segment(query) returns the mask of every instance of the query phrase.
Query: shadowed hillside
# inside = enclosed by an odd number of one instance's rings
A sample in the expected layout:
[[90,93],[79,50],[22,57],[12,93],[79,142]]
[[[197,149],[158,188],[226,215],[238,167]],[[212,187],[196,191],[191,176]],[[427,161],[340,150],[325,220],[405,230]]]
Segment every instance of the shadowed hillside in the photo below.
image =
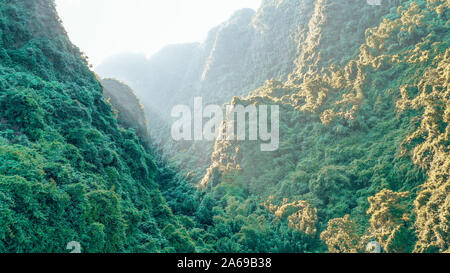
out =
[[103,87],[103,97],[111,104],[115,111],[120,125],[128,129],[134,129],[142,141],[147,142],[150,140],[150,133],[144,107],[134,92],[129,86],[114,79],[103,79],[101,83]]

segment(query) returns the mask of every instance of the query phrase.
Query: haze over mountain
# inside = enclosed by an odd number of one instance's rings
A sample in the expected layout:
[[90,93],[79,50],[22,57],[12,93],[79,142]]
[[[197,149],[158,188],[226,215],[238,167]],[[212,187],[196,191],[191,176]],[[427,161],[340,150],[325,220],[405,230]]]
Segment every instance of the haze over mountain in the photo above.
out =
[[[237,12],[227,21],[211,30],[203,43],[169,45],[150,58],[134,54],[117,55],[96,68],[97,76],[93,74],[79,49],[71,43],[62,27],[51,0],[0,2],[0,252],[64,252],[67,242],[79,241],[84,252],[365,252],[372,252],[371,246],[380,246],[381,252],[450,252],[450,95],[449,86],[450,64],[449,0],[384,0],[381,5],[369,5],[364,0],[265,0],[257,11],[246,9]],[[277,105],[280,110],[280,142],[277,151],[262,152],[259,141],[217,140],[213,142],[175,141],[170,138],[170,109],[177,104],[191,104],[194,96],[201,96],[205,103],[241,105]]]
[[[294,34],[301,17],[296,16],[296,10],[285,3],[278,5],[275,1],[265,5],[258,13],[250,9],[244,9],[236,12],[229,20],[209,31],[207,38],[202,44],[181,44],[167,46],[147,60],[144,55],[130,54],[116,55],[95,68],[96,72],[103,77],[112,77],[120,79],[131,85],[149,107],[168,117],[171,106],[189,101],[195,96],[203,96],[207,102],[216,103],[224,103],[230,100],[234,95],[244,95],[263,84],[265,80],[273,78],[285,79],[288,74],[293,70],[296,57],[296,45]],[[269,24],[270,20],[283,13],[284,18],[291,18],[282,22],[278,22],[274,25]]]
[[93,66],[97,66],[109,56],[123,52],[144,52],[148,57],[167,44],[192,42],[196,42],[204,40],[209,29],[226,20],[236,10],[243,8],[257,8],[262,0],[229,0],[225,1],[219,0],[168,0],[160,1],[150,0],[55,0],[57,11],[70,38],[85,54],[89,56],[89,61]]

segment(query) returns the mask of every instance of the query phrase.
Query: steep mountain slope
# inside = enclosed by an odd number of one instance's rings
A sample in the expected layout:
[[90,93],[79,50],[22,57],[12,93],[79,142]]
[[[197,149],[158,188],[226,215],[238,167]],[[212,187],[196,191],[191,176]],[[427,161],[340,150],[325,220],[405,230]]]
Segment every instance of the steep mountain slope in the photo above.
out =
[[[323,63],[328,64],[354,56],[359,44],[363,42],[365,30],[379,23],[381,16],[387,13],[395,4],[391,3],[376,7],[370,6],[363,1],[354,0],[325,2],[318,4],[311,0],[296,1],[282,0],[265,1],[257,12],[250,9],[244,9],[237,12],[227,21],[211,30],[203,44],[184,44],[168,46],[147,60],[143,55],[126,54],[113,57],[97,67],[96,71],[103,77],[112,77],[125,81],[137,92],[144,104],[155,111],[169,116],[171,107],[177,104],[190,102],[194,96],[202,96],[206,103],[222,104],[229,101],[235,95],[246,95],[251,91],[263,85],[265,81],[270,79],[285,80],[300,62],[305,62],[320,52]],[[328,19],[324,28],[321,21],[326,15]],[[308,68],[312,68],[313,64],[308,64]],[[328,16],[328,12],[334,16]]]
[[[159,80],[158,85],[142,84],[140,92],[144,97],[163,101],[168,109],[159,112],[163,121],[154,125],[170,159],[188,175],[190,181],[199,182],[203,189],[198,210],[190,211],[183,201],[192,196],[189,183],[182,179],[163,184],[163,194],[171,199],[171,208],[194,217],[198,225],[189,232],[195,237],[198,247],[206,251],[243,252],[320,252],[363,252],[369,241],[378,241],[385,252],[449,252],[449,159],[448,95],[449,42],[448,1],[438,0],[384,0],[378,7],[358,0],[318,1],[266,0],[256,13],[246,10],[238,12],[227,22],[212,30],[204,44],[180,45],[167,48],[147,62],[151,76],[134,66],[138,73],[130,82],[137,83],[143,79],[168,78],[153,68],[166,64],[164,71],[169,71],[174,62],[169,56],[178,56],[179,62],[174,68],[176,75],[169,84]],[[280,149],[271,153],[260,152],[260,142],[217,140],[216,144],[166,141],[170,131],[166,115],[175,103],[191,104],[193,96],[202,96],[204,101],[222,104],[226,102],[243,105],[278,105],[280,109]],[[120,71],[121,61],[103,65],[103,71],[113,71],[119,79],[126,74]],[[210,165],[202,179],[201,174],[206,165]],[[212,153],[210,161],[204,157]]]
[[[273,79],[285,81],[293,71],[305,72],[330,63],[343,62],[356,55],[360,44],[364,41],[366,29],[377,25],[385,14],[389,13],[390,8],[395,6],[394,2],[380,6],[371,6],[361,0],[316,2],[311,0],[296,1],[288,0],[272,0],[264,2],[257,12],[247,9],[236,12],[229,20],[211,30],[203,44],[185,44],[168,46],[147,60],[144,56],[127,54],[113,57],[95,69],[100,75],[120,79],[129,84],[141,99],[147,110],[153,112],[148,117],[154,141],[163,147],[162,151],[184,172],[192,174],[192,181],[201,179],[204,170],[210,163],[209,156],[213,149],[213,143],[186,141],[175,143],[170,139],[170,127],[175,120],[169,116],[171,109],[177,104],[192,105],[194,96],[202,96],[204,104],[227,104],[234,96],[245,95],[263,85],[265,81]],[[326,23],[321,21],[327,17]]]
[[[162,115],[169,116],[171,108],[177,104],[191,102],[194,96],[205,96],[206,102],[223,103],[231,99],[233,95],[246,94],[253,89],[261,85],[268,78],[275,77],[282,74],[277,68],[272,71],[273,75],[264,76],[270,72],[263,73],[269,66],[266,62],[269,55],[272,63],[282,56],[276,55],[271,51],[252,50],[256,47],[260,47],[263,39],[252,22],[255,12],[249,9],[245,9],[237,12],[226,22],[210,31],[205,42],[201,44],[185,44],[168,46],[147,60],[142,56],[139,62],[135,58],[131,59],[126,55],[114,57],[97,67],[96,72],[103,76],[118,78],[130,84],[142,99],[145,105]],[[286,39],[281,39],[285,45],[290,42],[290,47],[295,49],[295,45],[289,38],[288,32]],[[293,59],[290,55],[285,62],[291,62],[290,67],[286,71],[291,71],[293,66]],[[265,48],[271,48],[272,39],[266,39]],[[263,53],[263,56],[253,56],[255,52]],[[284,55],[289,55],[287,51]]]
[[194,243],[171,211],[159,192],[155,178],[160,175],[153,158],[145,149],[133,131],[124,129],[119,126],[111,106],[103,98],[102,87],[88,67],[79,50],[71,44],[56,14],[53,1],[48,0],[21,1],[17,0],[1,0],[0,5],[0,225],[0,252],[65,252],[67,243],[71,241],[79,241],[83,252],[152,252],[195,251]]
[[[227,22],[212,30],[204,43],[169,46],[148,60],[141,56],[124,55],[111,60],[99,69],[130,84],[146,107],[150,128],[162,142],[164,154],[147,142],[144,112],[130,87],[114,80],[99,81],[89,69],[80,51],[70,43],[50,0],[1,0],[0,9],[0,252],[64,252],[69,241],[79,241],[84,252],[364,252],[379,243],[383,252],[450,252],[450,137],[449,71],[450,67],[449,0],[384,0],[379,7],[356,0],[265,0],[259,11],[240,10]],[[202,96],[205,103],[252,105],[278,105],[280,109],[280,146],[275,152],[261,152],[259,141],[174,142],[170,140],[170,108],[177,103],[191,104],[193,96]],[[175,173],[172,163],[182,170]]]
[[[220,212],[211,223],[210,231],[218,233],[217,224],[233,225],[236,214],[229,211],[230,206],[236,206],[236,197],[244,207],[242,216],[268,219],[268,216],[251,206],[245,205],[245,200],[256,199],[272,212],[277,220],[309,237],[303,242],[312,242],[320,238],[333,252],[348,252],[363,251],[369,241],[377,240],[385,252],[441,252],[450,250],[449,160],[449,62],[448,1],[390,1],[399,7],[391,10],[377,27],[367,29],[365,41],[360,44],[358,53],[338,50],[349,43],[355,48],[359,35],[340,33],[339,37],[331,36],[333,29],[339,31],[335,22],[347,18],[347,26],[364,26],[362,13],[344,1],[315,1],[310,32],[306,36],[296,68],[287,82],[270,81],[246,98],[235,98],[232,103],[246,105],[275,104],[280,106],[280,149],[272,153],[260,152],[259,143],[228,141],[216,141],[211,164],[202,182]],[[252,240],[267,236],[266,228],[253,228]],[[320,249],[313,244],[305,247],[309,251]],[[255,245],[246,245],[247,249],[258,250]],[[229,242],[237,242],[231,236]]]

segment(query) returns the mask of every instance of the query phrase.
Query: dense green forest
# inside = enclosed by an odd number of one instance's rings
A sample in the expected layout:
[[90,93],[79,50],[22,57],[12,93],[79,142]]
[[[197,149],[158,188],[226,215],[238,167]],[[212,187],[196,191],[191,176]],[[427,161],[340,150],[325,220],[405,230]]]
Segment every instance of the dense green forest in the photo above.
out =
[[[356,41],[353,32],[341,33],[337,40],[334,24],[328,24],[339,18],[366,20],[357,10],[345,9],[347,2],[315,1],[312,20],[316,26],[313,33],[308,33],[302,45],[304,53],[296,61],[297,67],[286,82],[270,81],[247,97],[232,100],[237,104],[279,104],[281,109],[281,147],[276,153],[261,153],[256,144],[250,142],[216,141],[211,164],[202,182],[217,213],[212,218],[208,229],[233,250],[258,251],[312,251],[352,252],[363,251],[369,241],[378,241],[385,252],[441,252],[450,250],[449,161],[449,83],[450,61],[448,13],[449,1],[390,1],[404,4],[389,10],[378,26],[365,30],[365,39],[356,52],[341,52],[338,48],[352,48],[344,44]],[[239,227],[238,233],[225,238],[219,228],[232,230],[238,216],[252,220]],[[263,204],[272,214],[261,208]],[[330,49],[331,41],[337,41]]]
[[160,174],[154,158],[144,147],[134,131],[120,127],[113,108],[103,97],[103,88],[89,68],[87,62],[78,49],[70,43],[55,11],[53,1],[47,0],[1,0],[0,5],[0,229],[0,252],[66,252],[66,244],[71,241],[80,242],[83,252],[195,252],[195,244],[162,197],[155,180]]
[[[0,0],[0,252],[66,252],[67,242],[78,241],[85,252],[372,252],[366,247],[376,241],[384,252],[450,252],[450,91],[449,0],[384,0],[380,6],[372,6],[361,0],[265,0],[258,11],[240,10],[228,21],[212,30],[204,43],[170,46],[148,60],[133,56],[123,56],[102,65],[99,75],[118,78],[130,84],[134,91],[124,83],[111,79],[102,80],[91,71],[86,56],[70,42],[57,14],[52,0]],[[280,148],[274,152],[261,152],[259,142],[219,140],[215,142],[176,142],[169,140],[170,130],[162,105],[189,104],[193,96],[203,96],[206,102],[248,105],[278,105],[280,109]]]

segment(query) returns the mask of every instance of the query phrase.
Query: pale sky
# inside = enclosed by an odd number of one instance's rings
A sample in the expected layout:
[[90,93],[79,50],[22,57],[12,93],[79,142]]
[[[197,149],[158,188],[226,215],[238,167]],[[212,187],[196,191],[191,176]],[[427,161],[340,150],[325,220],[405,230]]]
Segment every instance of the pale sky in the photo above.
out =
[[125,52],[142,53],[150,56],[167,44],[191,42],[202,42],[210,29],[226,20],[237,10],[244,8],[258,9],[262,0],[56,0],[57,9],[72,42],[76,45],[89,57],[90,63],[96,66],[108,57],[112,55]]

